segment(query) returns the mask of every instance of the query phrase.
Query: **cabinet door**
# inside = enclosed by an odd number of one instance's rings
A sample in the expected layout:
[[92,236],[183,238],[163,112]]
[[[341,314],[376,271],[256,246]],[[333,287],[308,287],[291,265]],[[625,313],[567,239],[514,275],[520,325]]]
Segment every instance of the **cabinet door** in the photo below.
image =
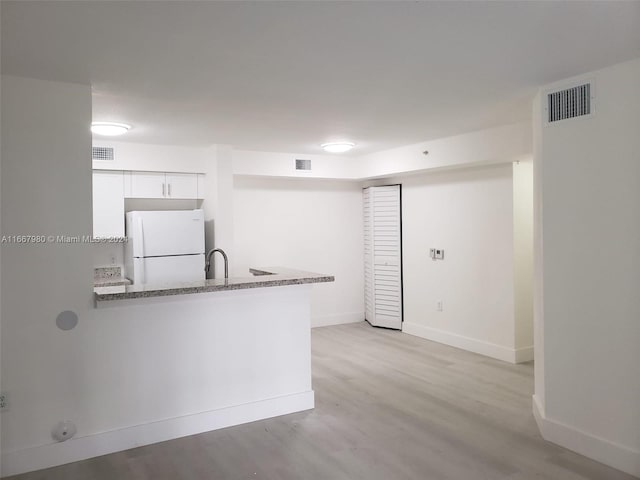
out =
[[166,173],[166,198],[179,199],[194,199],[198,198],[197,179],[197,174],[171,173]]
[[167,189],[164,172],[131,172],[131,190],[129,198],[167,198],[166,195]]
[[124,236],[124,175],[122,171],[93,171],[93,236],[97,238],[104,237],[120,237]]
[[197,197],[198,199],[202,199],[204,198],[205,190],[205,178],[204,174],[197,174]]

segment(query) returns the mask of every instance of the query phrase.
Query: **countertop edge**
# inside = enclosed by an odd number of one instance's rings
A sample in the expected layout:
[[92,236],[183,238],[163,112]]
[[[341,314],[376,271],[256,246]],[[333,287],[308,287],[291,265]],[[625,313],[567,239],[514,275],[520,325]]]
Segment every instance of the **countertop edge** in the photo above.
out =
[[135,290],[135,285],[129,286],[131,291],[126,290],[115,292],[104,292],[98,291],[111,287],[97,287],[94,291],[94,296],[97,303],[121,300],[195,294],[234,290],[241,290],[303,284],[326,283],[335,281],[335,276],[303,271],[293,270],[279,267],[271,268],[251,268],[250,272],[256,276],[254,281],[251,277],[225,280],[205,280],[202,284],[188,285],[182,284],[174,287],[168,286],[161,286],[147,290]]

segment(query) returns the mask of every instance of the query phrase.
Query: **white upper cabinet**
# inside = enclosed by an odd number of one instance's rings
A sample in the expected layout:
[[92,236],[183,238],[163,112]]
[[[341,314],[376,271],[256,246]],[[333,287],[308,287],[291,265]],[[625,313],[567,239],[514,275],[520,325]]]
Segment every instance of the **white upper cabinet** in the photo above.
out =
[[166,198],[181,199],[191,199],[198,198],[197,183],[197,174],[173,173],[166,173],[166,183],[167,187]]
[[130,178],[124,195],[128,198],[165,198],[166,194],[166,188],[165,173],[151,172],[126,172],[126,175]]
[[112,237],[124,237],[124,173],[121,171],[105,171],[95,170],[93,173],[93,236],[97,238]]
[[171,199],[192,199],[203,198],[198,195],[199,174],[191,173],[140,172],[139,171],[125,172],[125,198]]
[[204,178],[205,178],[204,174],[197,174],[197,197],[198,199],[202,199],[204,198],[205,188],[204,184],[205,186]]
[[204,195],[204,174],[105,170],[93,170],[93,234],[94,238],[115,237],[123,237],[125,233],[125,198],[166,199],[202,199]]

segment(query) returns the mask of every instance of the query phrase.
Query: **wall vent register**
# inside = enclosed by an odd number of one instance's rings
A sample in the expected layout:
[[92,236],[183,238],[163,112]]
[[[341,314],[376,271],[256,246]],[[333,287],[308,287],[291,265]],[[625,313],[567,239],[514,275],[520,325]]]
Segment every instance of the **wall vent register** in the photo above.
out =
[[92,160],[110,161],[114,161],[114,147],[92,147]]
[[310,171],[311,169],[311,160],[307,159],[296,159],[295,162],[295,169],[299,171]]
[[591,114],[592,108],[592,87],[590,83],[585,84],[547,94],[547,123],[551,123],[559,121]]

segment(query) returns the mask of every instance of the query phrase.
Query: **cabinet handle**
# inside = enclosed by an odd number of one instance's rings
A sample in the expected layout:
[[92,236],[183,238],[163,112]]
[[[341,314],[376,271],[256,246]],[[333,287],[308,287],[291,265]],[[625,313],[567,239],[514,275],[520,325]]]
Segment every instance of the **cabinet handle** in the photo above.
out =
[[165,185],[163,182],[162,187],[162,195],[163,197],[166,196],[165,193]]
[[168,184],[168,195],[170,198],[171,194],[171,184]]

